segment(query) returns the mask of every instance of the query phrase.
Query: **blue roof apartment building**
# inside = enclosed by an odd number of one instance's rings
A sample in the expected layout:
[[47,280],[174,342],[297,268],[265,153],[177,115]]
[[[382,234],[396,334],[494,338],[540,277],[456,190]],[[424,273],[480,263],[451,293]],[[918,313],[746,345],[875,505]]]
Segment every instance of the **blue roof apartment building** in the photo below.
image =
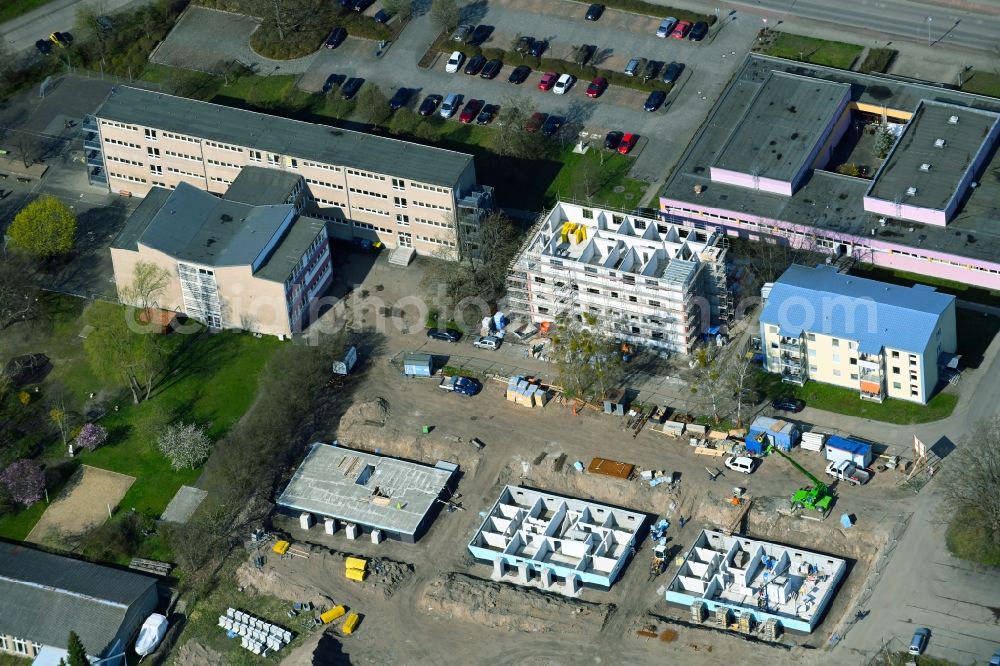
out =
[[887,397],[926,403],[934,393],[943,367],[955,352],[957,344],[955,298],[923,285],[904,287],[844,274],[827,265],[808,267],[793,264],[764,294],[765,300],[760,319],[762,347],[765,352],[765,368],[791,383],[801,385],[810,380],[832,384],[859,391],[859,398],[882,402]]

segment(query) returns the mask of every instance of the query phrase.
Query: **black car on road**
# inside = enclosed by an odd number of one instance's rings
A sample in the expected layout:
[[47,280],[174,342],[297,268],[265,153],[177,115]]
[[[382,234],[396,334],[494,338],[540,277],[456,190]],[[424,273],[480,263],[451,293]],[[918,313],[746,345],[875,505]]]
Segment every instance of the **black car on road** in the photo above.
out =
[[330,92],[336,86],[340,84],[347,78],[343,75],[335,74],[330,74],[326,80],[322,88],[322,92],[325,94]]
[[469,44],[476,46],[481,46],[490,36],[494,30],[493,26],[481,24],[474,28],[469,38]]
[[345,28],[338,26],[333,29],[325,42],[326,49],[334,49],[341,45],[348,35]]
[[36,41],[35,45],[39,52],[43,55],[47,56],[51,54],[53,49],[52,43],[49,40],[40,39]]
[[624,135],[622,131],[609,131],[605,137],[604,146],[605,150],[617,150],[618,147]]
[[540,57],[544,53],[548,46],[548,42],[545,40],[535,40],[532,44],[528,51],[530,56],[536,57]]
[[550,115],[544,122],[541,129],[543,135],[547,137],[553,137],[563,125],[566,119],[555,115]]
[[514,84],[520,84],[524,82],[531,73],[531,69],[526,65],[518,65],[511,73],[508,78],[508,82]]
[[443,99],[441,95],[433,94],[426,96],[418,109],[418,113],[422,116],[431,116],[437,109]]
[[590,5],[585,16],[586,20],[591,21],[597,21],[602,15],[606,7],[602,4],[595,3]]
[[697,42],[702,41],[707,35],[709,27],[707,23],[708,22],[700,21],[694,24],[688,35],[688,40]]
[[464,73],[468,75],[475,75],[479,74],[486,64],[486,58],[480,54],[469,59],[464,69]]
[[668,64],[664,71],[662,78],[664,83],[676,83],[684,69],[684,64],[675,61]]
[[487,125],[494,119],[499,109],[499,105],[488,104],[483,107],[476,119],[476,123],[479,125]]
[[785,411],[795,413],[801,412],[805,408],[805,404],[802,400],[786,397],[775,399],[772,403],[772,409],[780,411]]
[[489,61],[484,65],[480,74],[480,77],[486,79],[493,79],[498,75],[502,68],[502,60],[498,59],[494,59]]
[[427,338],[453,343],[459,342],[461,334],[456,331],[446,329],[434,328],[430,328],[427,332]]

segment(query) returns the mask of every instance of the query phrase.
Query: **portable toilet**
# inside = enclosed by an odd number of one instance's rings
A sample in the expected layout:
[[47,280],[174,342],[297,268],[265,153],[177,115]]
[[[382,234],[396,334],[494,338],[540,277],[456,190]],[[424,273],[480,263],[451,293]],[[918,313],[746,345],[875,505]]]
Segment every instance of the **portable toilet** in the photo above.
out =
[[783,451],[790,451],[798,442],[801,436],[801,432],[796,424],[783,420],[761,416],[756,418],[749,428],[746,438],[747,452],[753,455],[761,455],[766,447],[770,444]]
[[410,376],[423,377],[430,377],[433,373],[433,360],[431,354],[410,352],[404,355],[403,363],[404,367],[403,374]]

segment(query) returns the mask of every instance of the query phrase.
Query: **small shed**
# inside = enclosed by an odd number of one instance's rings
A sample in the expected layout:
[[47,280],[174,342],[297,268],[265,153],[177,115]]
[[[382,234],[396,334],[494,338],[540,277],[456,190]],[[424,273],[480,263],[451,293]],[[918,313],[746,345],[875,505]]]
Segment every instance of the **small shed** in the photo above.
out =
[[870,444],[853,439],[837,436],[830,436],[827,440],[825,446],[825,456],[828,461],[838,462],[846,460],[852,462],[860,468],[868,467],[872,461],[872,448]]
[[626,398],[626,392],[622,389],[615,389],[608,392],[603,401],[603,410],[605,414],[609,414],[623,416],[628,409],[629,405]]
[[761,455],[769,443],[783,451],[788,451],[798,443],[801,436],[801,432],[796,424],[787,421],[761,416],[756,418],[750,427],[745,441],[748,454]]
[[431,355],[424,353],[409,352],[404,355],[403,364],[404,368],[402,373],[408,376],[429,377],[433,375],[433,359]]
[[339,361],[335,361],[332,365],[332,373],[339,375],[345,375],[349,374],[356,364],[358,359],[357,347],[351,346],[345,353],[344,357]]

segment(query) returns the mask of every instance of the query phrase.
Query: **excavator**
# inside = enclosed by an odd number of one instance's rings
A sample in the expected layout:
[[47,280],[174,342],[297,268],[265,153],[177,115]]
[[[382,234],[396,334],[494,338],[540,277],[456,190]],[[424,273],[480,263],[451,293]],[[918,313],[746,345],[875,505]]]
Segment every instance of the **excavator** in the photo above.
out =
[[792,509],[799,509],[804,508],[817,511],[825,515],[829,509],[834,498],[833,494],[828,487],[793,459],[771,443],[767,445],[764,452],[768,455],[775,452],[785,459],[812,482],[811,486],[802,487],[795,491],[791,499]]

